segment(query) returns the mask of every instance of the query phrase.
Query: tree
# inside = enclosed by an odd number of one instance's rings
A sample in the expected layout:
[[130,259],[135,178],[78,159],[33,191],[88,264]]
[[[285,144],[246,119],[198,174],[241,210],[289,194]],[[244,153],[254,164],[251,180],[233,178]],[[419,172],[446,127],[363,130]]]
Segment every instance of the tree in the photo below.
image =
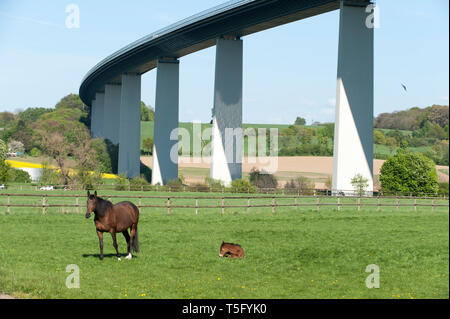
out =
[[144,102],[141,101],[141,121],[154,121],[154,111],[152,107],[147,107]]
[[43,185],[54,185],[59,183],[60,175],[58,172],[51,168],[50,167],[48,162],[45,161],[41,163],[42,168],[41,171],[41,175],[39,178],[39,182]]
[[308,178],[304,176],[298,176],[297,178],[293,179],[292,179],[286,183],[284,188],[288,191],[296,191],[300,193],[301,194],[311,194],[314,192],[315,184],[313,181]]
[[392,154],[395,146],[397,146],[397,140],[393,137],[386,137],[386,138],[385,142],[388,147],[389,147],[390,153],[391,154]]
[[31,178],[28,172],[18,169],[11,168],[11,180],[16,183],[29,183],[31,182]]
[[374,143],[377,144],[382,145],[386,144],[386,138],[382,131],[378,130],[374,130]]
[[55,106],[56,109],[63,108],[75,109],[75,108],[80,110],[84,112],[88,112],[88,108],[82,101],[78,94],[68,94],[68,95],[62,98]]
[[144,139],[143,138],[142,146],[144,150],[147,150],[147,154],[148,153],[152,152],[154,142],[152,137],[148,137]]
[[82,123],[89,127],[90,126],[91,118],[90,120],[91,114],[91,108],[90,108],[84,104],[78,94],[69,94],[61,99],[56,105],[55,108],[58,110],[62,109],[77,110],[81,111],[81,115],[79,119],[78,120]]
[[49,113],[54,111],[54,109],[48,108],[36,107],[38,108],[28,108],[25,110],[19,113],[18,116],[19,120],[30,123],[35,122],[44,114]]
[[15,125],[8,131],[10,139],[13,139],[22,143],[24,149],[21,151],[29,151],[34,147],[36,143],[36,139],[35,135],[33,131],[30,127],[30,122],[25,122],[24,120],[20,119],[19,119]]
[[[64,185],[68,185],[70,181],[69,170],[69,156],[72,155],[78,160],[83,160],[84,157],[93,155],[91,148],[85,148],[86,144],[90,145],[89,140],[89,134],[86,127],[81,121],[84,113],[76,107],[72,108],[68,108],[61,106],[53,112],[43,114],[38,122],[32,124],[38,139],[41,143],[40,147],[44,154],[55,160],[60,171],[61,177],[61,181]],[[89,154],[79,154],[86,151]]]
[[0,162],[1,162],[5,161],[8,152],[8,148],[6,144],[3,140],[0,139]]
[[306,120],[305,119],[301,117],[297,117],[294,124],[297,125],[304,125],[306,124]]
[[11,181],[13,177],[12,174],[12,170],[10,164],[3,160],[0,160],[0,182],[1,184],[5,184],[10,181]]
[[74,140],[72,144],[72,155],[76,162],[76,173],[74,176],[74,180],[77,185],[81,185],[85,189],[92,189],[95,185],[102,184],[101,173],[99,169],[98,154],[92,150],[94,150],[93,141],[90,137],[89,131],[84,127],[77,126],[73,132]]
[[56,161],[60,172],[63,185],[68,185],[70,179],[69,175],[68,162],[68,157],[72,149],[72,145],[68,144],[66,137],[62,133],[58,132],[41,132],[41,145],[45,154]]
[[276,188],[278,184],[277,180],[273,174],[266,173],[264,170],[260,170],[254,167],[253,167],[250,172],[249,176],[249,180],[251,184],[259,188]]
[[24,152],[24,146],[22,142],[14,140],[13,140],[8,143],[8,148],[9,152],[17,153],[18,152]]
[[358,195],[361,196],[365,193],[368,186],[369,186],[368,181],[368,179],[363,177],[361,174],[357,174],[351,179],[351,183]]
[[420,153],[414,153],[404,150],[391,157],[382,165],[380,173],[381,173],[380,180],[383,192],[394,192],[419,194],[424,193],[436,193],[438,190],[438,179],[435,164],[431,159]]
[[255,192],[255,188],[248,180],[244,179],[234,179],[231,184],[232,192],[237,193],[251,193]]

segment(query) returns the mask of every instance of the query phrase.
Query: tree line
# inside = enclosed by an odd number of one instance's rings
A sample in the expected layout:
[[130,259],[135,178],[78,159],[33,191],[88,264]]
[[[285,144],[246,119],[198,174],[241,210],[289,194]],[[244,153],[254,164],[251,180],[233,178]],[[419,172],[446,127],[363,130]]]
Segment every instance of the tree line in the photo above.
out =
[[[16,113],[6,112],[0,112],[0,151],[3,144],[3,150],[20,152],[33,157],[42,157],[52,161],[57,165],[58,171],[48,169],[48,161],[44,160],[42,181],[51,184],[60,184],[64,185],[75,184],[88,186],[102,183],[101,173],[117,173],[118,146],[103,138],[90,138],[90,108],[83,103],[77,94],[69,94],[61,99],[53,108],[34,107]],[[29,173],[18,173],[5,162],[6,155],[0,161],[0,182],[19,182],[15,176]],[[141,118],[145,121],[154,120],[154,110],[141,101]],[[27,180],[26,176],[21,180]]]

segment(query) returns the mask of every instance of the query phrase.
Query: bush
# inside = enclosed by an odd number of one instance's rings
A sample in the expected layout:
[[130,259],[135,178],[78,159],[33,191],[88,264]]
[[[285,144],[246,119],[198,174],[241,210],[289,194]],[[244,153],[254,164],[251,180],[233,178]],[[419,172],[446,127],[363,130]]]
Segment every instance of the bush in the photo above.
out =
[[60,173],[55,170],[50,168],[48,162],[42,162],[42,168],[41,175],[39,179],[39,182],[44,185],[55,185],[59,184],[60,178]]
[[12,171],[11,166],[10,164],[1,159],[0,160],[0,182],[1,184],[5,184],[11,181],[13,177],[12,175]]
[[102,173],[117,173],[117,169],[118,147],[114,144],[113,144],[108,140],[98,138],[94,138],[91,143],[93,152],[96,154],[95,158],[98,163],[98,170]]
[[449,183],[447,182],[440,182],[439,185],[438,194],[440,195],[444,195],[448,196],[449,194]]
[[308,178],[304,176],[300,176],[295,179],[292,179],[286,183],[284,189],[288,192],[297,192],[304,195],[313,194],[314,192],[315,187],[315,183]]
[[259,188],[277,188],[278,184],[277,180],[273,174],[270,174],[261,169],[261,171],[254,167],[253,167],[249,175],[249,179],[250,183]]
[[169,180],[166,185],[170,190],[171,191],[182,191],[183,187],[184,187],[182,177],[175,180]]
[[210,190],[210,186],[208,184],[204,183],[196,183],[190,186],[190,187],[193,191],[202,192],[209,192]]
[[424,193],[433,194],[437,193],[439,187],[437,174],[434,162],[421,153],[413,153],[405,150],[398,153],[394,156],[391,157],[382,165],[380,173],[381,173],[380,180],[383,193],[411,193],[415,195],[424,194]]
[[11,181],[17,183],[31,183],[31,178],[28,172],[18,169],[11,169]]
[[97,185],[101,185],[103,184],[103,180],[100,172],[92,172],[87,170],[81,169],[73,176],[73,180],[75,184],[85,190],[93,189],[97,189]]
[[361,174],[357,174],[351,179],[351,183],[354,188],[356,193],[360,196],[364,195],[368,186],[369,186],[368,181],[368,179],[363,177]]
[[252,193],[256,192],[255,186],[251,184],[248,180],[244,179],[234,179],[236,180],[232,181],[231,187],[231,191],[234,193]]
[[210,186],[212,190],[222,190],[224,186],[223,182],[221,180],[217,180],[212,178],[208,176],[209,177],[206,177],[204,182],[205,184]]
[[33,147],[30,152],[30,155],[33,157],[38,157],[42,155],[42,151],[39,149],[35,147]]
[[129,186],[129,181],[125,176],[124,174],[119,174],[115,181],[114,186],[115,184],[115,190],[128,190]]
[[145,186],[148,186],[149,184],[142,174],[140,177],[136,177],[132,179],[129,180],[130,186],[130,190],[138,191],[143,190],[145,190]]

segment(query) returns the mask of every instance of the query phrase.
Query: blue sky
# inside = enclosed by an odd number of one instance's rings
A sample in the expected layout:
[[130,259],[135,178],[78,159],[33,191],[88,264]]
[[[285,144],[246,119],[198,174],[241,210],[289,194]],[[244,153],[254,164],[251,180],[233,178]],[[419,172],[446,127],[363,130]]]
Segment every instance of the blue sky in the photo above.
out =
[[[52,107],[65,95],[78,92],[81,80],[90,68],[106,56],[144,35],[225,1],[209,0],[186,1],[182,0],[135,0],[126,2],[117,0],[80,0],[66,1],[44,0],[0,0],[0,111],[15,111],[29,107]],[[243,117],[245,123],[293,123],[297,115],[305,117],[308,123],[334,121],[339,14],[335,11],[244,37],[244,80]],[[378,0],[380,27],[375,30],[375,114],[406,109],[415,106],[424,107],[431,104],[449,104],[449,33],[449,2],[445,0]],[[209,121],[213,98],[215,48],[210,48],[182,58],[180,66],[180,121],[200,120],[204,122]],[[155,80],[156,70],[142,75],[142,99],[147,104],[154,105]],[[66,6],[71,3],[78,5],[80,12],[80,28],[66,28]],[[407,93],[402,89],[401,82],[407,86]]]

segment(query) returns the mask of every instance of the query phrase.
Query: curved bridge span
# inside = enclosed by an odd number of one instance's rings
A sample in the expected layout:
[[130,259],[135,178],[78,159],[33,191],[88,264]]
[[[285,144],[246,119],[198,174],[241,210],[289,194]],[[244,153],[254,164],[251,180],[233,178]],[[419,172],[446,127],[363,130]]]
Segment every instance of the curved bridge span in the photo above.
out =
[[[333,190],[352,189],[350,179],[358,173],[369,179],[369,185],[372,190],[373,92],[373,28],[368,23],[373,13],[373,4],[368,0],[239,0],[224,3],[150,34],[128,45],[107,57],[92,68],[82,80],[79,92],[84,103],[91,107],[91,132],[93,137],[104,137],[119,145],[119,173],[124,173],[129,177],[139,176],[141,75],[153,69],[157,68],[152,183],[166,184],[168,180],[178,179],[178,164],[171,151],[177,144],[177,138],[170,135],[178,126],[179,59],[186,55],[216,45],[211,167],[211,177],[228,184],[234,179],[242,177],[242,136],[237,135],[229,141],[225,137],[227,129],[239,130],[242,126],[242,73],[243,39],[246,35],[335,10],[340,10],[334,157],[333,172]],[[230,151],[237,156],[229,156]]]

